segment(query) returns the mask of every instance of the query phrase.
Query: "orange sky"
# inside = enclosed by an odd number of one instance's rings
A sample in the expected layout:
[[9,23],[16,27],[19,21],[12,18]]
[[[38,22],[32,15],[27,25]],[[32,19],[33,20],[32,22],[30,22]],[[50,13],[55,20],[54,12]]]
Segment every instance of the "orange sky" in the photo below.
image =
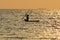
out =
[[44,8],[49,9],[47,8],[54,9],[60,9],[60,0],[0,0],[0,9],[23,9],[21,8],[26,9],[35,9],[40,8]]

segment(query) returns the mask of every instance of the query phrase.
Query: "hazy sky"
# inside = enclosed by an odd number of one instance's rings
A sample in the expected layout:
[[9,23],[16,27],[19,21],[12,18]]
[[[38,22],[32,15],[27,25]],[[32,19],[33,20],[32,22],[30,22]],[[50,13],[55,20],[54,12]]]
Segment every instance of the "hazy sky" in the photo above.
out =
[[60,0],[0,0],[0,9],[5,9],[3,8],[8,9],[13,9],[11,8],[16,9],[23,9],[21,8],[26,9],[35,9],[40,8],[44,8],[49,9],[47,8],[54,9],[60,9]]

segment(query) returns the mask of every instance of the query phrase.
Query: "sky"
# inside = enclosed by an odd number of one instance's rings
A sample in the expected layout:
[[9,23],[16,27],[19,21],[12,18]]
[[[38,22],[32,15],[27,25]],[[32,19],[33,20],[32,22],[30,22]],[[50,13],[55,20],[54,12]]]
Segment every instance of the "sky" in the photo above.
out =
[[60,0],[0,0],[0,9],[36,9],[40,8],[53,9],[60,9]]

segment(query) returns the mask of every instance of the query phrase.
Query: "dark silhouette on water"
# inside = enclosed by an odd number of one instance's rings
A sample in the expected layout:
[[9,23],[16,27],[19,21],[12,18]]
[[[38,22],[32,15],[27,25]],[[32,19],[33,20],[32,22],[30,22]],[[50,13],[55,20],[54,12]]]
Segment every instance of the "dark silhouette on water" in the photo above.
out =
[[25,21],[28,22],[39,22],[39,20],[29,20],[29,15],[27,14],[26,13],[26,17]]

